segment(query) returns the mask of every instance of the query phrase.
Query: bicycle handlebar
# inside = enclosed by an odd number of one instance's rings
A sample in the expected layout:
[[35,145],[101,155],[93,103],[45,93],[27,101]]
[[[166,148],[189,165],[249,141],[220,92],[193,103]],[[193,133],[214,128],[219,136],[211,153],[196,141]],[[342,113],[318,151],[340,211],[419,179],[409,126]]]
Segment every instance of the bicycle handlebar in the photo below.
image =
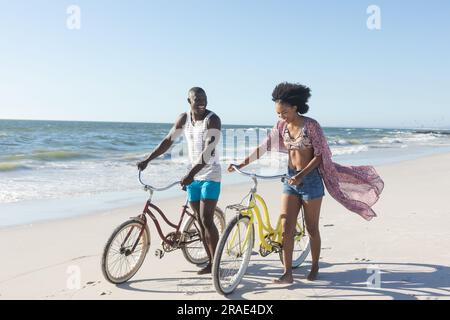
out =
[[266,180],[273,179],[277,179],[281,178],[282,180],[291,178],[289,176],[285,174],[281,175],[265,176],[263,176],[251,173],[245,172],[240,170],[236,165],[232,164],[231,166],[239,173],[243,175],[248,176],[252,178],[256,178]]
[[139,174],[138,179],[139,181],[144,187],[153,191],[162,191],[167,190],[175,186],[180,184],[180,181],[178,181],[174,182],[167,186],[163,187],[156,187],[146,184],[142,181],[141,176],[142,171],[140,170],[139,169]]

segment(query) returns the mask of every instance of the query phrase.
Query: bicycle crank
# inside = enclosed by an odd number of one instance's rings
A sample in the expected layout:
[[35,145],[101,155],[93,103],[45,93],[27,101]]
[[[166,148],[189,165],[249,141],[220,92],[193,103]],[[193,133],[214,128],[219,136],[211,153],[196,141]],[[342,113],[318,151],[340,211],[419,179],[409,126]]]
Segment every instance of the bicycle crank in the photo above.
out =
[[272,253],[278,253],[282,251],[282,247],[281,243],[274,241],[271,238],[272,234],[269,234],[265,236],[265,238],[267,242],[271,247],[271,249],[265,249],[261,244],[260,247],[259,252],[262,257],[265,257]]

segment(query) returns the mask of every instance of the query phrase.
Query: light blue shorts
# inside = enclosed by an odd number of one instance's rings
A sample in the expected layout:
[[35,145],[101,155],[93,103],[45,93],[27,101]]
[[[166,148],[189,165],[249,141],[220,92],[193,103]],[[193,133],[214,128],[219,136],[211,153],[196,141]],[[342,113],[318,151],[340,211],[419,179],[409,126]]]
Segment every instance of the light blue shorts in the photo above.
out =
[[202,200],[218,200],[220,194],[221,184],[220,182],[212,181],[207,180],[205,181],[194,180],[191,184],[187,186],[188,202],[196,202]]

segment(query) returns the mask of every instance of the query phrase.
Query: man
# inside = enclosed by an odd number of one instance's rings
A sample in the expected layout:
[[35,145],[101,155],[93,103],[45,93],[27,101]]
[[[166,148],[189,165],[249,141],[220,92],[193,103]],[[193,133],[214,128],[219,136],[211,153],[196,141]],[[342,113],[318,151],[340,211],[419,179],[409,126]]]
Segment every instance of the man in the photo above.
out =
[[187,187],[188,199],[191,207],[199,218],[201,232],[203,236],[205,248],[209,258],[209,264],[197,274],[204,274],[211,273],[212,263],[219,235],[213,219],[220,192],[221,182],[221,170],[218,153],[214,151],[220,139],[221,121],[216,114],[206,108],[207,104],[207,97],[203,88],[195,87],[189,90],[187,101],[190,105],[190,111],[179,116],[169,133],[150,155],[147,159],[137,164],[140,170],[145,170],[149,162],[166,152],[183,130],[187,141],[190,163],[190,170],[181,180],[181,185]]

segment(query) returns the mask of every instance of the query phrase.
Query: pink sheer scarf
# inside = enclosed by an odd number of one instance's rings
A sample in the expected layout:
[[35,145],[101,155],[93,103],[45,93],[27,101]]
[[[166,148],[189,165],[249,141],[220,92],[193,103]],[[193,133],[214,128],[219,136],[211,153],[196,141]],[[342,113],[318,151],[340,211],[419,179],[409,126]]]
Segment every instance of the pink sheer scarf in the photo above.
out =
[[[314,148],[314,155],[322,155],[322,161],[319,168],[328,192],[331,196],[349,210],[358,214],[366,220],[370,220],[378,215],[370,208],[377,202],[384,187],[384,183],[373,166],[343,166],[332,161],[332,154],[322,129],[317,121],[308,117],[304,117],[305,121],[305,128]],[[286,123],[281,120],[272,128],[270,133],[260,146],[262,150],[282,152],[287,153],[287,149],[283,140],[283,134]]]

